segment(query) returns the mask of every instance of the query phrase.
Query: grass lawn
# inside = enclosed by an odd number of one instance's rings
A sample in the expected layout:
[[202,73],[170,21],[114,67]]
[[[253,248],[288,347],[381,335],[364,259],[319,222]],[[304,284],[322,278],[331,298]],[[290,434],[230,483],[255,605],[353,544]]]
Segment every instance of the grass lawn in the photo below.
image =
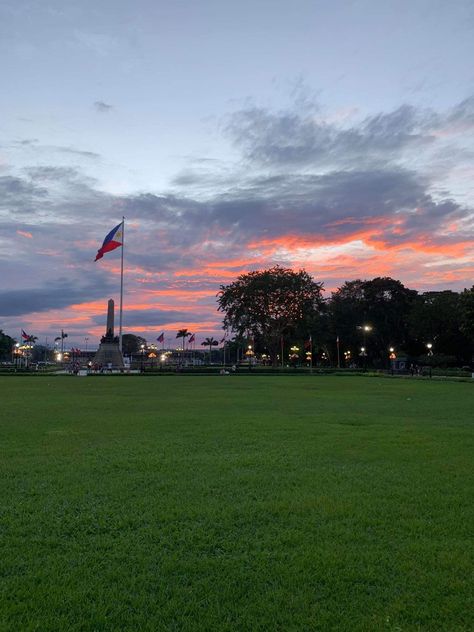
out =
[[418,630],[452,632],[474,629],[473,493],[474,384],[358,377],[87,377],[0,377],[1,400],[0,555],[0,631],[174,630],[179,631],[397,631]]

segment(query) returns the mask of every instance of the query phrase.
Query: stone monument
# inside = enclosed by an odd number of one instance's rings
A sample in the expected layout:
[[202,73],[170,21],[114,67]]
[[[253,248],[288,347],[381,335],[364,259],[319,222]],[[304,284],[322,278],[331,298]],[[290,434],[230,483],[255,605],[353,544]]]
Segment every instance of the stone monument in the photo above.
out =
[[124,366],[123,357],[119,347],[119,337],[114,335],[114,301],[110,298],[108,302],[107,316],[106,333],[102,338],[98,349],[93,361],[95,365],[99,365],[104,369],[115,370],[123,370]]

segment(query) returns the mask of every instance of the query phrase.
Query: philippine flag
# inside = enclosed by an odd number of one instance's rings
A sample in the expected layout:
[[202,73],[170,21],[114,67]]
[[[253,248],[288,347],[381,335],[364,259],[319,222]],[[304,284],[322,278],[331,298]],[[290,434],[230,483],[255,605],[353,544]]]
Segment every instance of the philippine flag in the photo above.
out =
[[123,222],[121,222],[107,234],[100,249],[98,251],[95,260],[96,261],[102,258],[104,254],[113,250],[123,245]]
[[164,341],[164,331],[157,339],[158,342],[163,343]]

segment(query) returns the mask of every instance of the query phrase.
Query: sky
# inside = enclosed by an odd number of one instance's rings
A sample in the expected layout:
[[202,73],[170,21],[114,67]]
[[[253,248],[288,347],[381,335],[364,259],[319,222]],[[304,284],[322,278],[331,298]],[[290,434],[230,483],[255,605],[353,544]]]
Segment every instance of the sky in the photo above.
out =
[[124,332],[139,334],[152,343],[163,330],[169,344],[181,327],[196,333],[198,342],[208,335],[222,336],[222,314],[217,311],[216,293],[240,274],[277,265],[305,270],[324,284],[327,297],[347,280],[390,276],[419,291],[472,287],[474,272],[474,7],[472,0],[384,0],[239,0],[165,1],[159,0],[1,0],[0,17],[0,329],[19,340],[21,329],[49,343],[64,329],[72,346],[96,345],[105,329],[107,299],[119,300],[120,248],[94,263],[94,257],[106,234],[125,216]]

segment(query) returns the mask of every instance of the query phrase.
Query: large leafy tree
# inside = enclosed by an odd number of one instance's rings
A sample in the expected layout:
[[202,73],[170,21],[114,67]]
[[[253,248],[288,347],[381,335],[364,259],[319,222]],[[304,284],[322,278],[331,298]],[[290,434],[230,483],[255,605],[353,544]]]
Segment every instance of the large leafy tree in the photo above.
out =
[[388,361],[388,348],[392,345],[398,349],[406,349],[409,343],[409,316],[417,296],[417,292],[405,287],[400,281],[387,277],[377,277],[371,280],[356,280],[347,282],[332,295],[330,302],[330,326],[334,337],[339,336],[343,346],[357,353],[365,342],[370,358],[385,365]]
[[315,281],[305,270],[296,271],[278,266],[267,270],[251,272],[240,276],[231,284],[221,286],[218,295],[218,309],[224,313],[224,326],[241,336],[249,335],[261,340],[269,351],[274,364],[276,364],[281,339],[309,325],[323,308],[324,301],[322,296],[323,284]]
[[461,361],[470,359],[467,331],[463,331],[463,322],[462,295],[450,290],[426,292],[418,296],[414,304],[410,317],[410,329],[413,340],[413,352],[419,354],[426,353],[426,343],[432,343],[435,354],[454,355]]
[[142,344],[146,344],[146,340],[142,337],[132,334],[123,334],[122,339],[122,351],[124,355],[130,355],[138,353]]
[[0,329],[0,358],[10,358],[11,356],[13,347],[15,343],[15,340],[6,334]]
[[472,345],[474,345],[474,285],[469,289],[465,289],[460,296],[460,326],[463,333],[468,338]]

